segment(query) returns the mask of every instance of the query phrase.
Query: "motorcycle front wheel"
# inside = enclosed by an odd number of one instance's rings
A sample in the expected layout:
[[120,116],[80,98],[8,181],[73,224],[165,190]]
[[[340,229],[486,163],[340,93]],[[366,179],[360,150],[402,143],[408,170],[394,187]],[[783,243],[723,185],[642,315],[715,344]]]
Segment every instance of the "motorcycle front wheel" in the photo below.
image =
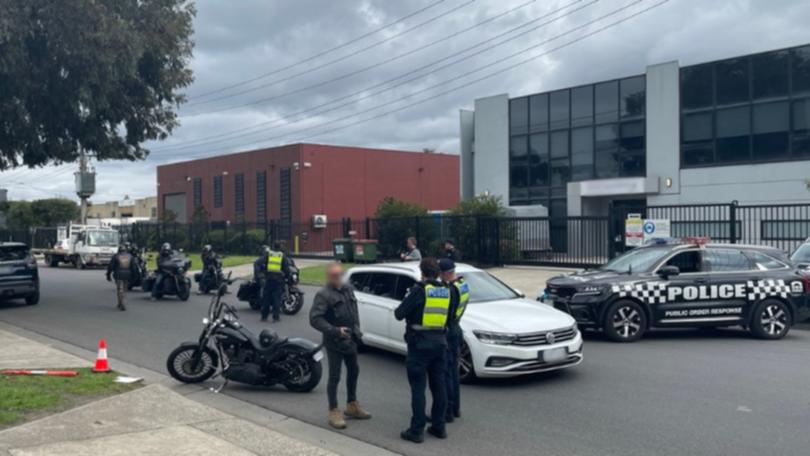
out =
[[194,355],[198,348],[197,344],[191,344],[178,347],[170,353],[167,359],[167,370],[174,379],[184,383],[197,383],[202,382],[208,379],[216,372],[217,364],[217,356],[212,350],[205,348],[200,355],[200,359],[197,364],[196,369],[192,368]]
[[183,301],[187,301],[190,297],[191,290],[191,286],[189,282],[187,280],[186,283],[181,283],[180,289],[178,291],[177,296]]
[[300,311],[303,306],[304,301],[303,297],[303,293],[299,292],[292,292],[283,297],[282,312],[287,315],[292,315],[296,314]]
[[320,361],[315,361],[312,354],[300,348],[288,356],[287,362],[288,372],[288,377],[283,383],[288,390],[294,392],[304,393],[312,391],[320,382],[322,375],[322,366]]

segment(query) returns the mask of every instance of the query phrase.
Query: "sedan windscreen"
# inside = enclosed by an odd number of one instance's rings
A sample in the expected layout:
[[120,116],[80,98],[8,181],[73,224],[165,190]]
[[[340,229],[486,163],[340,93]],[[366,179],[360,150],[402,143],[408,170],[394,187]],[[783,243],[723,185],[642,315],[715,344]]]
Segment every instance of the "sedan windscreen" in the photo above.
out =
[[15,261],[24,260],[28,255],[28,248],[24,246],[0,246],[0,262],[11,261]]
[[646,272],[672,251],[668,249],[658,248],[637,248],[613,259],[599,269],[610,271],[623,273],[642,272]]
[[810,263],[810,244],[803,244],[795,251],[791,257],[791,261],[796,264],[806,264]]
[[482,271],[475,271],[463,274],[463,277],[469,286],[470,290],[470,303],[483,302],[508,299],[515,299],[519,297],[514,291],[494,277],[487,273]]

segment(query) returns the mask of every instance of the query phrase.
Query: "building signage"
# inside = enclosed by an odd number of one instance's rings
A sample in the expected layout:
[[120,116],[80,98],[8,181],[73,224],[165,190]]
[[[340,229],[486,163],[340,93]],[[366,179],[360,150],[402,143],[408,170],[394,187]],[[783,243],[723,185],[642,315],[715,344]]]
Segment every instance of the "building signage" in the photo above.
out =
[[661,238],[667,238],[671,237],[670,222],[668,219],[648,219],[643,222],[642,228],[643,232],[643,241],[646,242],[652,239]]
[[629,247],[637,247],[642,245],[644,240],[643,223],[640,214],[628,214],[628,217],[625,222],[625,245]]

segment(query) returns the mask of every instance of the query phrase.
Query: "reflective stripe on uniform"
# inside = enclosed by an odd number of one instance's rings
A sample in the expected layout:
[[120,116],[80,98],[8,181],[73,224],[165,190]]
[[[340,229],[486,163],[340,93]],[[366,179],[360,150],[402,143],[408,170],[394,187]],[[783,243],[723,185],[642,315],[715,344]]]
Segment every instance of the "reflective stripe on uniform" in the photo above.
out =
[[458,320],[462,317],[466,309],[466,307],[469,301],[469,286],[463,279],[459,278],[454,284],[458,290],[459,294],[459,303],[456,309],[455,315],[455,319]]
[[445,287],[428,284],[425,287],[425,303],[422,318],[422,327],[429,329],[440,329],[446,327],[450,305],[450,290]]
[[283,253],[279,252],[274,252],[272,251],[268,253],[267,266],[267,271],[274,273],[282,273],[282,267]]

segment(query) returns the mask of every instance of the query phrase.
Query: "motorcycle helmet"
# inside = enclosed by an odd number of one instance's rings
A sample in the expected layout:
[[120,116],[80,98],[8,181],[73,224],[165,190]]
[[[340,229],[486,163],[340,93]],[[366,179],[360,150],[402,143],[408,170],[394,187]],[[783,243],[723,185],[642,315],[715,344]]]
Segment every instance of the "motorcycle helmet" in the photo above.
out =
[[204,255],[209,253],[213,250],[212,249],[211,245],[207,245],[204,245],[202,249],[202,252]]
[[124,253],[128,251],[128,248],[126,244],[121,244],[123,245],[119,245],[118,249],[118,253]]
[[262,245],[260,248],[260,252],[258,253],[262,256],[267,255],[270,251],[270,247],[267,245]]
[[172,248],[170,244],[171,243],[165,242],[161,247],[160,252],[163,254],[171,253],[172,252]]

